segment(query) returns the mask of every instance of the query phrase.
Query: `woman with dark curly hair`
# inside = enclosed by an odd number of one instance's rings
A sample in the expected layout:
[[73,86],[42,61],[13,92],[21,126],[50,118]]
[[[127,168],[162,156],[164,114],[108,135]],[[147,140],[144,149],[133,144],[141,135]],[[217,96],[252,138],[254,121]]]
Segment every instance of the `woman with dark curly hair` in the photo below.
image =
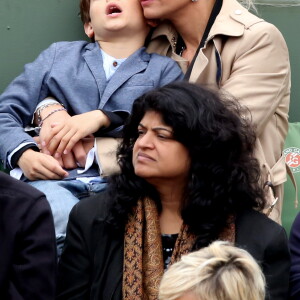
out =
[[235,101],[220,99],[220,95],[193,84],[185,82],[177,82],[149,92],[137,99],[134,103],[131,116],[124,128],[123,141],[118,151],[118,159],[121,172],[111,178],[108,190],[94,198],[79,202],[71,211],[65,246],[60,262],[59,283],[59,299],[157,299],[159,283],[165,269],[186,253],[202,248],[219,239],[228,241],[248,250],[261,265],[267,282],[268,290],[271,299],[285,299],[288,288],[290,260],[286,235],[284,229],[261,213],[265,205],[264,194],[259,182],[259,165],[253,154],[255,135],[248,123],[240,116],[244,113]]

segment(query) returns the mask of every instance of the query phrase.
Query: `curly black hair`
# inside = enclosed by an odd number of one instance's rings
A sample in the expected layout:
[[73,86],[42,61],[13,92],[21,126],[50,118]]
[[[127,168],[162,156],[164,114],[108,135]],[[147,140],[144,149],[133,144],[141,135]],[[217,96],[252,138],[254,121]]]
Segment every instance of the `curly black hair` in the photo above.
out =
[[112,177],[109,186],[110,197],[113,204],[108,222],[118,226],[126,222],[128,215],[136,204],[138,199],[148,196],[155,200],[161,210],[159,196],[156,190],[147,181],[135,175],[132,159],[132,152],[134,144],[138,136],[138,125],[147,111],[154,111],[160,113],[164,123],[172,128],[174,133],[174,139],[180,142],[188,149],[191,161],[191,165],[189,178],[181,208],[181,215],[184,223],[188,225],[190,231],[197,235],[197,240],[195,248],[201,248],[216,239],[227,224],[229,216],[235,216],[244,210],[254,208],[261,211],[265,205],[263,190],[260,183],[260,170],[258,162],[253,156],[255,141],[255,132],[245,117],[250,115],[248,111],[240,106],[236,100],[212,91],[198,85],[186,82],[176,82],[148,92],[137,99],[133,104],[132,113],[124,127],[123,136],[123,141],[118,150],[118,159],[121,169],[121,173]]

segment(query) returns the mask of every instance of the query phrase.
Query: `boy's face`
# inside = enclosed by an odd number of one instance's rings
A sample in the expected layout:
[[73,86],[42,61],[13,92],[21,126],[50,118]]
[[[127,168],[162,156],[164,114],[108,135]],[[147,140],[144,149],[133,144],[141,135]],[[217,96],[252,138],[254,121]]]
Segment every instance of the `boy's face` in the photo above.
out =
[[90,5],[90,14],[91,22],[84,24],[85,32],[89,37],[93,37],[97,40],[106,40],[115,37],[121,37],[123,38],[127,36],[131,37],[136,34],[145,34],[145,38],[149,31],[149,27],[146,23],[139,0],[91,0]]

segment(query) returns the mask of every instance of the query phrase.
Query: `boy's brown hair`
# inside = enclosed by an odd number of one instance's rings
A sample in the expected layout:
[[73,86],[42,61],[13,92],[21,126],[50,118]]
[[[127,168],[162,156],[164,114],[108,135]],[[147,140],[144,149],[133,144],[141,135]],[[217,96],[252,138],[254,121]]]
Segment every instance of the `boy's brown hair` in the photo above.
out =
[[80,0],[80,13],[81,19],[84,24],[90,22],[90,0]]

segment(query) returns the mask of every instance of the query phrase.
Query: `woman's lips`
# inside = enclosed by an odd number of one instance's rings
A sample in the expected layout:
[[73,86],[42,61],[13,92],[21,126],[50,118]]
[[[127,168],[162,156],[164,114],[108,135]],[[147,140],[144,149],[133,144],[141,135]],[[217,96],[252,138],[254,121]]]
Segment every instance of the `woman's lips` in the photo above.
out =
[[148,5],[154,1],[155,0],[141,0],[141,4],[143,8],[144,7]]
[[147,161],[152,160],[150,161],[154,161],[156,160],[152,157],[144,153],[140,152],[137,154],[137,159],[141,161]]

